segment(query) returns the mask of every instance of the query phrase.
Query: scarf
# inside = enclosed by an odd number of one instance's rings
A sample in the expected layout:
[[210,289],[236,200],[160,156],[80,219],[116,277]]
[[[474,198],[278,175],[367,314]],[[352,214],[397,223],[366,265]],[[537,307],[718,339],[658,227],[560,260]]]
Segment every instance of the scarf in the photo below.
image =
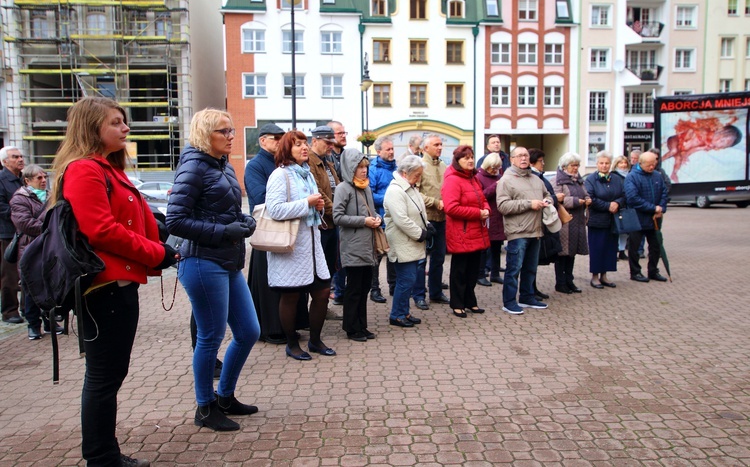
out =
[[598,174],[599,178],[607,182],[611,181],[610,180],[610,174],[608,173],[603,173],[599,172]]
[[615,169],[615,173],[616,172],[622,176],[622,177],[626,177],[628,175],[629,171],[630,170],[625,169],[621,169],[617,168],[619,169]]
[[[306,162],[302,165],[296,164],[292,164],[287,168],[289,168],[296,186],[298,194],[300,195],[299,199],[303,199],[310,195],[318,192],[316,183],[314,177],[311,172],[308,164]],[[321,224],[320,216],[317,213],[314,206],[308,206],[308,213],[304,220],[308,226],[316,226]]]
[[363,190],[369,186],[369,178],[364,179],[360,179],[355,177],[352,181],[353,184],[356,188],[363,189]]
[[29,186],[28,188],[30,189],[32,193],[34,193],[37,197],[43,204],[46,202],[47,196],[47,191],[45,190],[37,189],[33,187]]

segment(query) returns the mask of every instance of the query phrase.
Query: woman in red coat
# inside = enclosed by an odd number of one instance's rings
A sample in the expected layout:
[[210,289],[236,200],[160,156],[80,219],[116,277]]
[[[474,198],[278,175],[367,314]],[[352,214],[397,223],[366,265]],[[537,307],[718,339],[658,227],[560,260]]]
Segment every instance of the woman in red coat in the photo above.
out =
[[447,249],[452,255],[450,273],[450,305],[455,316],[466,318],[468,311],[475,313],[483,313],[485,309],[479,308],[474,290],[477,281],[481,252],[490,246],[489,234],[487,225],[490,212],[482,187],[476,177],[473,149],[467,145],[462,145],[456,148],[451,166],[445,172],[441,193],[446,215],[446,237]]

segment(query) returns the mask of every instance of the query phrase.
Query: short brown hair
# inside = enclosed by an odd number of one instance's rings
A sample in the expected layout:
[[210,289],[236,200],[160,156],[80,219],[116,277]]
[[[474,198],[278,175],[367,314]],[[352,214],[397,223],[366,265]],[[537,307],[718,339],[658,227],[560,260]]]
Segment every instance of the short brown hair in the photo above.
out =
[[[453,160],[451,166],[456,170],[463,171],[458,162],[461,159],[468,156],[474,156],[474,151],[472,147],[468,145],[460,145],[454,150],[453,155]],[[476,173],[476,167],[472,172]]]
[[279,148],[274,156],[274,160],[277,167],[284,165],[285,166],[289,166],[297,163],[292,154],[292,148],[297,141],[303,141],[307,142],[307,138],[304,133],[297,130],[291,130],[283,135],[279,143]]

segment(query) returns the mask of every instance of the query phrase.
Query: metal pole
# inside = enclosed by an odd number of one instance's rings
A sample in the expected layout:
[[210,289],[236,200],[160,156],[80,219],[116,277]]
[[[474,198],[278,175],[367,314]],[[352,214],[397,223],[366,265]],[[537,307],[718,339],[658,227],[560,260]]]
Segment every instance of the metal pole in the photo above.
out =
[[292,72],[291,79],[291,92],[292,114],[292,128],[297,129],[296,116],[296,73],[295,54],[296,50],[295,45],[295,2],[298,0],[290,0],[291,8],[291,68]]

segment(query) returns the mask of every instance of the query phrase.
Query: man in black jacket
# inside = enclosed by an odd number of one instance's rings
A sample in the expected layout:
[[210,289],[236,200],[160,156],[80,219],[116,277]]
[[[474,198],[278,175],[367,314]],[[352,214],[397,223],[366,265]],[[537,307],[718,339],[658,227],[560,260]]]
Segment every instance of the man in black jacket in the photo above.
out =
[[20,176],[24,166],[23,156],[18,148],[10,146],[0,149],[0,161],[4,167],[0,174],[0,308],[2,312],[2,322],[17,324],[24,323],[19,314],[19,303],[18,299],[19,287],[19,278],[17,265],[8,263],[4,258],[5,251],[12,240],[16,230],[11,220],[11,211],[9,203],[12,196],[23,184]]

